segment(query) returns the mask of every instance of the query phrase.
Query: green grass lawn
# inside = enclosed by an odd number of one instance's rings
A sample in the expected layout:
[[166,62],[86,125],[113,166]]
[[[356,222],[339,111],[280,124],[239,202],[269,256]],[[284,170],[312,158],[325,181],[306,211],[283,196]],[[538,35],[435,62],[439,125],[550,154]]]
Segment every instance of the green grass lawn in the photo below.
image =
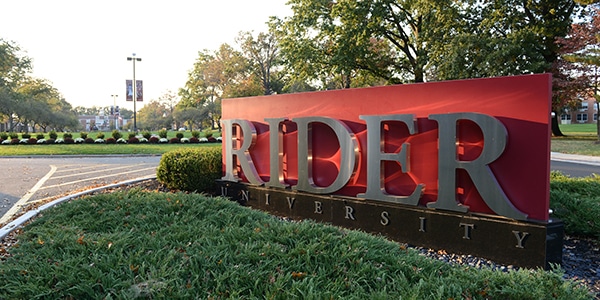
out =
[[215,147],[220,147],[221,143],[200,143],[196,144],[72,144],[68,145],[64,144],[58,145],[0,145],[0,156],[19,156],[42,155],[109,155],[113,154],[128,155],[142,154],[153,155],[159,155],[172,150],[186,148]]
[[135,298],[160,299],[592,299],[585,289],[573,282],[562,279],[560,271],[524,270],[506,272],[452,265],[422,256],[415,250],[377,236],[308,221],[288,222],[225,199],[185,193],[155,193],[132,190],[98,195],[67,203],[51,209],[23,229],[18,245],[10,248],[11,257],[0,262],[0,299],[131,299]]

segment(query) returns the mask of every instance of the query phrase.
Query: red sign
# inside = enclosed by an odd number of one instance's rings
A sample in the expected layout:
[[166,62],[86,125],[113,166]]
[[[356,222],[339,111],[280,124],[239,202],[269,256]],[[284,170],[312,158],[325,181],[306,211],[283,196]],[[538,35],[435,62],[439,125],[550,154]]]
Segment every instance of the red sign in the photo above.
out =
[[316,194],[334,194],[378,201],[424,206],[432,209],[489,214],[520,220],[548,220],[549,196],[551,75],[547,74],[441,82],[231,99],[222,100],[224,180],[245,182],[275,188],[288,188]]

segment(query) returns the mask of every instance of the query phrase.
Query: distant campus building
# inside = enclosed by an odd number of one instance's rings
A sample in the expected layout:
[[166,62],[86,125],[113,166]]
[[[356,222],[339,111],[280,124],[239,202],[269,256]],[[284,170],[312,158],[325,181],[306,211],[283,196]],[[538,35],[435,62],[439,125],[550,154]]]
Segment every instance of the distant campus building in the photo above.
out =
[[106,131],[110,130],[115,129],[115,121],[117,124],[117,128],[122,129],[129,121],[129,119],[125,119],[121,117],[116,118],[115,116],[109,115],[104,115],[102,112],[98,115],[81,115],[77,117],[84,131],[92,131],[97,130]]
[[594,98],[591,99],[583,100],[580,104],[578,108],[574,109],[566,109],[562,112],[561,117],[561,124],[583,124],[596,123],[598,120],[598,108]]

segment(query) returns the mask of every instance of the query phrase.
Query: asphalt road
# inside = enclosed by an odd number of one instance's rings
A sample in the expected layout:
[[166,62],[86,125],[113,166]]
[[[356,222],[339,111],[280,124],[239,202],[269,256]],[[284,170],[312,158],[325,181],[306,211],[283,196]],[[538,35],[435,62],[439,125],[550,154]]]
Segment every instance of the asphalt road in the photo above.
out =
[[[43,200],[113,183],[154,175],[160,160],[160,156],[98,156],[94,157],[84,156],[62,156],[58,157],[18,158],[0,157],[0,224],[5,223],[12,213],[16,212],[19,205]],[[575,177],[582,177],[589,176],[593,173],[600,174],[600,163],[596,162],[591,164],[568,160],[563,158],[552,159],[551,164],[551,170],[559,170],[568,175]]]
[[16,209],[10,209],[17,204],[30,203],[50,198],[122,181],[154,175],[160,160],[160,156],[108,156],[96,157],[62,156],[60,157],[26,158],[0,158],[0,224],[10,217],[5,214]]

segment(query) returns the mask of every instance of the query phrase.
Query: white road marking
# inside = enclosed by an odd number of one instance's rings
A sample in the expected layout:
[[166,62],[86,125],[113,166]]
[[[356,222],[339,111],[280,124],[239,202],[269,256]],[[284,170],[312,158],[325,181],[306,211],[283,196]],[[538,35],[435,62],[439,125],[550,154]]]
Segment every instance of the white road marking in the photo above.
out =
[[[128,165],[112,168],[103,169],[86,172],[78,172],[74,174],[65,175],[61,176],[56,176],[51,179],[58,179],[76,176],[78,176],[95,173],[106,173],[106,172],[120,169],[124,169],[128,168],[130,169],[136,166],[140,166],[144,164],[140,164],[136,165]],[[71,168],[69,171],[73,171]]]
[[45,187],[38,189],[40,190],[68,185],[71,185],[75,183],[83,182],[88,181],[105,178],[110,177],[114,177],[120,175],[145,171],[150,170],[154,170],[157,168],[155,167],[151,167],[149,168],[139,169],[126,172],[117,173],[101,176],[90,178],[86,178],[81,180],[71,181],[59,184],[47,186],[43,186]]
[[25,203],[38,191],[41,187],[55,172],[57,168],[53,165],[50,165],[51,170],[41,179],[37,182],[35,186],[31,189],[8,210],[0,220],[0,224],[4,223],[14,216]]

